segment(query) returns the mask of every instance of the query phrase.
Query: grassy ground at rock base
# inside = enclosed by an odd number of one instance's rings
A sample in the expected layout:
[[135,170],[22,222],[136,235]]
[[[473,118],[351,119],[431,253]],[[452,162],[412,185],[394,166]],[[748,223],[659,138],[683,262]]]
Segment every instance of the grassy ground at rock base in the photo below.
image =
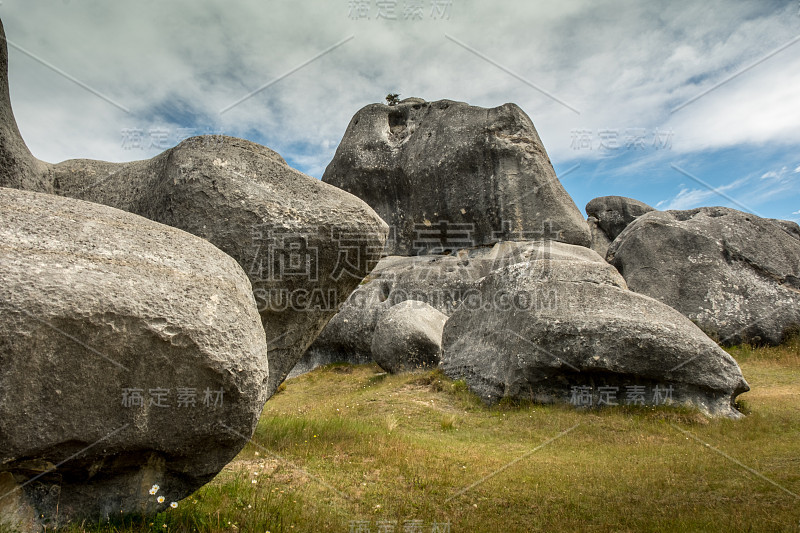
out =
[[800,339],[777,348],[735,348],[728,351],[738,360],[753,390],[739,398],[749,414],[744,420],[709,420],[695,412],[675,409],[621,408],[580,412],[566,406],[510,405],[486,408],[460,382],[451,382],[436,371],[394,376],[383,375],[377,366],[329,366],[287,382],[285,388],[267,403],[253,440],[213,482],[155,519],[120,518],[111,524],[72,526],[69,531],[198,531],[202,532],[431,531],[467,532],[564,531],[800,531]]

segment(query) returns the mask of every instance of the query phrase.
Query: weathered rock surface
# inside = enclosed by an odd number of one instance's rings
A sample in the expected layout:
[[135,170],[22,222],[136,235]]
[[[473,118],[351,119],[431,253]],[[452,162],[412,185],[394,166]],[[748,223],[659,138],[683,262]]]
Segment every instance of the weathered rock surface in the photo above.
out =
[[416,300],[407,300],[391,307],[381,318],[376,325],[371,346],[371,350],[374,361],[382,368],[391,374],[422,368],[433,368],[438,365],[442,347],[442,331],[448,316],[427,304]]
[[39,161],[32,155],[22,139],[10,105],[8,78],[8,53],[3,25],[0,20],[0,186],[22,188],[23,185],[32,189],[45,190],[51,185],[45,178],[46,164]]
[[746,342],[780,343],[787,332],[800,326],[800,242],[780,225],[754,215],[723,207],[706,207],[684,211],[652,212],[642,216],[628,227],[611,245],[607,258],[622,274],[632,290],[652,297],[678,310],[723,344],[735,344]]
[[595,218],[598,226],[605,234],[609,241],[613,241],[626,227],[638,217],[656,209],[644,203],[634,199],[618,196],[605,196],[593,199],[585,207],[586,212],[590,219]]
[[587,224],[589,228],[591,239],[590,248],[596,252],[602,257],[605,257],[611,241],[603,230],[600,228],[598,219],[590,215],[587,220]]
[[[127,512],[152,512],[188,495],[214,477],[236,455],[251,436],[268,395],[267,345],[250,284],[239,264],[208,242],[182,231],[113,208],[52,195],[0,188],[0,483],[2,495],[15,490],[0,506],[2,518],[24,520],[23,528],[39,530],[30,520],[35,516],[52,526],[57,511],[58,519],[101,517]],[[147,491],[156,482],[167,501],[161,506]]]
[[461,305],[445,324],[440,368],[452,378],[465,380],[470,388],[489,404],[504,398],[528,399],[540,402],[559,402],[597,406],[606,403],[656,405],[667,403],[691,405],[712,416],[741,416],[732,404],[737,395],[749,389],[735,361],[686,318],[673,309],[652,299],[628,290],[622,277],[595,253],[594,259],[552,258],[520,263],[492,272],[476,285],[484,301],[497,300],[497,294],[507,294],[510,301],[525,301],[519,295],[530,295],[546,290],[555,290],[555,298],[547,301],[547,305],[476,308]]
[[413,97],[393,106],[373,104],[360,109],[351,120],[333,159],[323,175],[323,180],[362,198],[388,222],[393,231],[387,246],[387,254],[404,256],[449,251],[508,240],[532,240],[546,238],[587,246],[590,241],[585,221],[558,179],[531,120],[518,106],[509,103],[489,110],[450,100],[427,102]]
[[[469,300],[471,306],[489,305],[493,302],[482,302],[474,286],[475,282],[497,268],[546,256],[593,258],[597,255],[589,249],[575,246],[563,247],[552,245],[543,246],[540,242],[502,242],[493,246],[460,250],[453,255],[391,256],[382,259],[360,287],[352,294],[314,342],[291,375],[309,371],[318,366],[335,362],[362,364],[373,360],[372,348],[373,336],[378,320],[394,305],[407,300],[421,301],[449,316],[462,301]],[[538,297],[549,298],[552,293],[542,293]]]
[[[52,165],[35,160],[19,136],[10,105],[6,84],[0,94],[0,117],[4,119],[0,149],[0,186],[52,193],[116,207],[200,236],[233,257],[250,276],[270,349],[270,393],[274,391],[341,304],[380,258],[387,231],[386,224],[362,201],[349,194],[290,168],[276,152],[251,142],[224,136],[193,137],[152,159],[122,164],[88,160],[72,160]],[[6,63],[2,63],[2,80],[6,83]],[[5,41],[0,47],[5,52]]]
[[797,223],[792,221],[776,219],[766,219],[778,225],[779,226],[790,235],[800,240],[800,225]]

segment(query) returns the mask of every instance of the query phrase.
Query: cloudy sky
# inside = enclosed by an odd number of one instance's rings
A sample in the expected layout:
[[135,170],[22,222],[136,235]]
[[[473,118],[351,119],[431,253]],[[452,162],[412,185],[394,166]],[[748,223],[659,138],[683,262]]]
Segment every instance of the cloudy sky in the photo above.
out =
[[193,134],[222,133],[246,138],[277,150],[297,169],[320,178],[353,114],[363,105],[381,100],[389,91],[432,101],[447,98],[488,108],[514,101],[531,116],[563,184],[580,208],[597,195],[631,196],[665,210],[720,204],[766,216],[800,221],[800,1],[590,1],[355,0],[1,0],[0,11],[9,43],[11,99],[21,132],[36,157],[51,162],[80,157],[120,161],[148,158]]

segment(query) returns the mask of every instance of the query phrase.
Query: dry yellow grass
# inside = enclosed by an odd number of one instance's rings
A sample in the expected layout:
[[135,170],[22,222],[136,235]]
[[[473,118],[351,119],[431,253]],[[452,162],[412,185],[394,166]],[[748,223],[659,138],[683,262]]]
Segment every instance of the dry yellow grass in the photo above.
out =
[[521,405],[486,408],[459,382],[450,381],[437,372],[384,376],[376,366],[330,366],[287,382],[285,390],[268,402],[253,441],[216,480],[181,503],[178,509],[145,523],[137,519],[71,530],[126,531],[346,531],[368,525],[371,532],[393,523],[397,532],[422,523],[424,532],[449,525],[449,531],[800,531],[800,342],[796,339],[780,348],[737,348],[729,351],[738,359],[753,390],[740,398],[749,415],[741,421],[711,420],[688,410],[638,408],[580,412],[564,406]]

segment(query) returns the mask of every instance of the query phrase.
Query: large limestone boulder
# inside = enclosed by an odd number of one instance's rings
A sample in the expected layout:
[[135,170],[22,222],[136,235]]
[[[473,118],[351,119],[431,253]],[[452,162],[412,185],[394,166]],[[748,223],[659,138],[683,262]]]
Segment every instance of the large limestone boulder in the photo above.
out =
[[372,357],[379,366],[391,374],[423,368],[434,368],[438,365],[442,348],[442,331],[448,316],[422,301],[408,300],[391,307],[381,318],[375,329],[371,346]]
[[[658,405],[669,403],[694,406],[709,415],[740,417],[733,404],[737,395],[749,389],[736,362],[689,320],[673,309],[650,298],[628,290],[622,277],[595,253],[592,259],[555,257],[516,264],[492,272],[476,285],[484,301],[502,301],[499,294],[514,305],[471,308],[463,305],[452,314],[444,328],[441,367],[451,378],[464,380],[488,404],[504,398],[528,399],[539,402],[561,402],[584,406],[623,404]],[[544,291],[555,291],[554,299],[537,300],[535,295]]]
[[[379,260],[388,228],[371,208],[357,198],[289,167],[279,154],[265,147],[245,140],[222,136],[191,138],[150,160],[119,164],[89,160],[72,160],[53,165],[35,160],[19,136],[10,105],[6,83],[0,89],[0,116],[4,119],[0,144],[0,186],[57,194],[116,207],[183,230],[206,239],[235,259],[250,277],[270,347],[270,392],[274,391],[341,304]],[[0,56],[3,83],[7,82],[5,41]]]
[[590,221],[594,220],[599,228],[605,235],[609,241],[613,241],[626,227],[638,217],[656,209],[646,204],[634,199],[618,196],[605,196],[593,199],[586,205],[585,209]]
[[[123,512],[153,512],[188,495],[213,478],[239,451],[253,432],[266,399],[269,373],[266,340],[248,278],[236,262],[211,244],[182,231],[113,208],[52,195],[0,188],[0,421],[0,486],[4,497],[0,504],[0,520],[23,519],[23,530],[72,518],[100,518]],[[159,505],[147,490],[156,483],[167,502]]]
[[638,218],[611,245],[607,258],[623,275],[631,289],[654,298],[676,309],[695,322],[705,331],[724,344],[751,342],[778,344],[784,339],[786,333],[800,326],[800,241],[782,226],[771,220],[724,207],[705,207],[684,211],[650,212]]
[[387,249],[387,255],[410,255],[445,252],[507,240],[530,240],[548,238],[585,246],[589,245],[589,233],[579,211],[558,180],[533,123],[517,105],[510,104],[488,109],[448,100],[428,102],[413,97],[393,106],[373,104],[360,109],[350,122],[333,159],[323,175],[323,180],[364,199],[393,229]]
[[[539,242],[513,242],[507,241],[488,247],[464,249],[450,255],[390,256],[382,259],[360,287],[354,291],[308,350],[291,374],[296,375],[309,371],[318,366],[336,362],[365,363],[372,361],[373,336],[379,320],[392,306],[408,300],[423,302],[449,317],[465,299],[472,306],[486,305],[475,290],[474,283],[494,270],[508,265],[543,257],[560,256],[591,258],[597,255],[589,249],[577,246],[561,247]],[[544,293],[540,297],[547,298],[552,294]]]

